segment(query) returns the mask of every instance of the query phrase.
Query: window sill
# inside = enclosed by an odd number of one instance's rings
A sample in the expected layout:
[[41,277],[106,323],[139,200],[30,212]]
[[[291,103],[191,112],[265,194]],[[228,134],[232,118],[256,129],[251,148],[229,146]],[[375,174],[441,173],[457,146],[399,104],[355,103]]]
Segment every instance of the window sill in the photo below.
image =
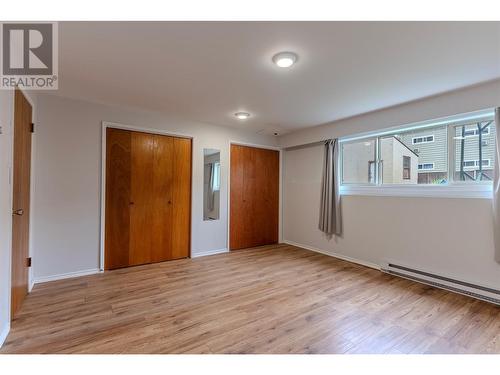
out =
[[389,185],[381,186],[359,185],[340,185],[340,194],[346,196],[381,196],[404,197],[420,197],[443,198],[473,198],[492,199],[492,193],[493,189],[492,184],[452,184],[448,185]]

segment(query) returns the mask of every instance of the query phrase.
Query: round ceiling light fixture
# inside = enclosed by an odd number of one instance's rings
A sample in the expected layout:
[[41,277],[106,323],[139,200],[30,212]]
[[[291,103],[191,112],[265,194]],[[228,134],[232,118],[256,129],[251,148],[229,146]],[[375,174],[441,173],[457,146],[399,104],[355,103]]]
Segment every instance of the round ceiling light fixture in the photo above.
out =
[[279,67],[283,68],[287,68],[291,66],[296,63],[298,59],[298,55],[292,52],[282,52],[275,54],[272,59],[273,62]]
[[245,120],[249,118],[250,116],[250,114],[246,112],[237,112],[234,114],[238,119],[243,120]]

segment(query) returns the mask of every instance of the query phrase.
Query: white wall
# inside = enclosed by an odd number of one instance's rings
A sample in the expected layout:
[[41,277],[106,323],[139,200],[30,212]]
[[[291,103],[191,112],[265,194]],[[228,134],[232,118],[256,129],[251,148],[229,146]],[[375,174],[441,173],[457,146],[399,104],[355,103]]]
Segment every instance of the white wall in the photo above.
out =
[[494,261],[493,230],[490,199],[475,198],[467,199],[352,196],[343,196],[341,202],[344,232],[342,238],[329,239],[317,229],[318,225],[321,184],[321,163],[323,156],[323,147],[318,145],[285,152],[284,161],[284,211],[283,216],[284,240],[311,247],[333,254],[337,254],[377,266],[388,260],[464,280],[491,286],[500,287],[500,265]]
[[423,121],[494,107],[500,105],[500,79],[482,84],[400,105],[341,120],[331,123],[301,130],[279,137],[279,144],[284,148],[311,143],[334,137],[340,137]]
[[2,134],[0,134],[0,346],[1,346],[8,332],[10,324],[10,305],[11,299],[10,295],[11,277],[11,251],[12,229],[12,205],[11,201],[12,193],[11,175],[12,159],[12,137],[13,95],[12,91],[0,90],[0,125],[2,128]]
[[[283,222],[284,240],[375,265],[389,260],[467,281],[496,287],[500,287],[500,266],[494,259],[492,211],[490,199],[469,198],[465,199],[353,196],[342,196],[342,207],[344,234],[341,238],[328,239],[317,229],[320,197],[321,169],[323,158],[323,145],[317,144],[290,149],[284,152],[284,203]],[[407,123],[420,121],[500,105],[500,80],[479,86],[369,114],[285,136],[280,139],[281,144],[287,146],[310,143],[322,139],[339,137]]]
[[[192,255],[227,248],[227,189],[229,150],[229,142],[234,141],[275,146],[276,138],[239,130],[177,119],[158,113],[137,111],[47,95],[40,95],[38,99],[38,118],[35,136],[37,141],[35,168],[36,191],[35,196],[34,242],[35,254],[34,262],[35,280],[43,280],[57,275],[96,270],[99,266],[101,146],[101,121],[106,121],[185,134],[194,136],[193,147],[192,246]],[[203,148],[221,149],[221,202],[220,221],[203,221]]]

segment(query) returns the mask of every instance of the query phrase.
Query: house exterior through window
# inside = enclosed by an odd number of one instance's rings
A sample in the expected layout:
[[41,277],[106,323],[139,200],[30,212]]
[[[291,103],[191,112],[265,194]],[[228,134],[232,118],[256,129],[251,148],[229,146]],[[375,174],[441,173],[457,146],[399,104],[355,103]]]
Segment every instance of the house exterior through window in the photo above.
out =
[[495,163],[496,145],[496,129],[493,119],[485,116],[480,120],[467,122],[461,119],[440,122],[433,125],[398,130],[353,140],[342,141],[341,157],[342,161],[342,184],[373,184],[377,185],[392,184],[446,184],[450,182],[485,182],[492,181]]
[[[404,144],[419,146],[411,148],[418,156],[418,176],[417,180],[419,184],[443,183],[447,181],[448,177],[447,147],[447,125],[430,128],[432,129],[417,129],[407,132],[401,134],[401,139]],[[419,139],[426,139],[429,141],[414,143]]]

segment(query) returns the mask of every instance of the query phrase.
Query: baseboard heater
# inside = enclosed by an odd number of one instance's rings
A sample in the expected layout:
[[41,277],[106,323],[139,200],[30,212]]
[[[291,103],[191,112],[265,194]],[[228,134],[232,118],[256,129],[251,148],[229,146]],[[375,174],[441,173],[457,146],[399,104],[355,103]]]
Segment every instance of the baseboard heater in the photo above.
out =
[[500,290],[454,279],[448,277],[442,276],[392,263],[386,263],[381,266],[381,270],[386,273],[415,281],[447,290],[472,297],[499,305],[500,305]]

